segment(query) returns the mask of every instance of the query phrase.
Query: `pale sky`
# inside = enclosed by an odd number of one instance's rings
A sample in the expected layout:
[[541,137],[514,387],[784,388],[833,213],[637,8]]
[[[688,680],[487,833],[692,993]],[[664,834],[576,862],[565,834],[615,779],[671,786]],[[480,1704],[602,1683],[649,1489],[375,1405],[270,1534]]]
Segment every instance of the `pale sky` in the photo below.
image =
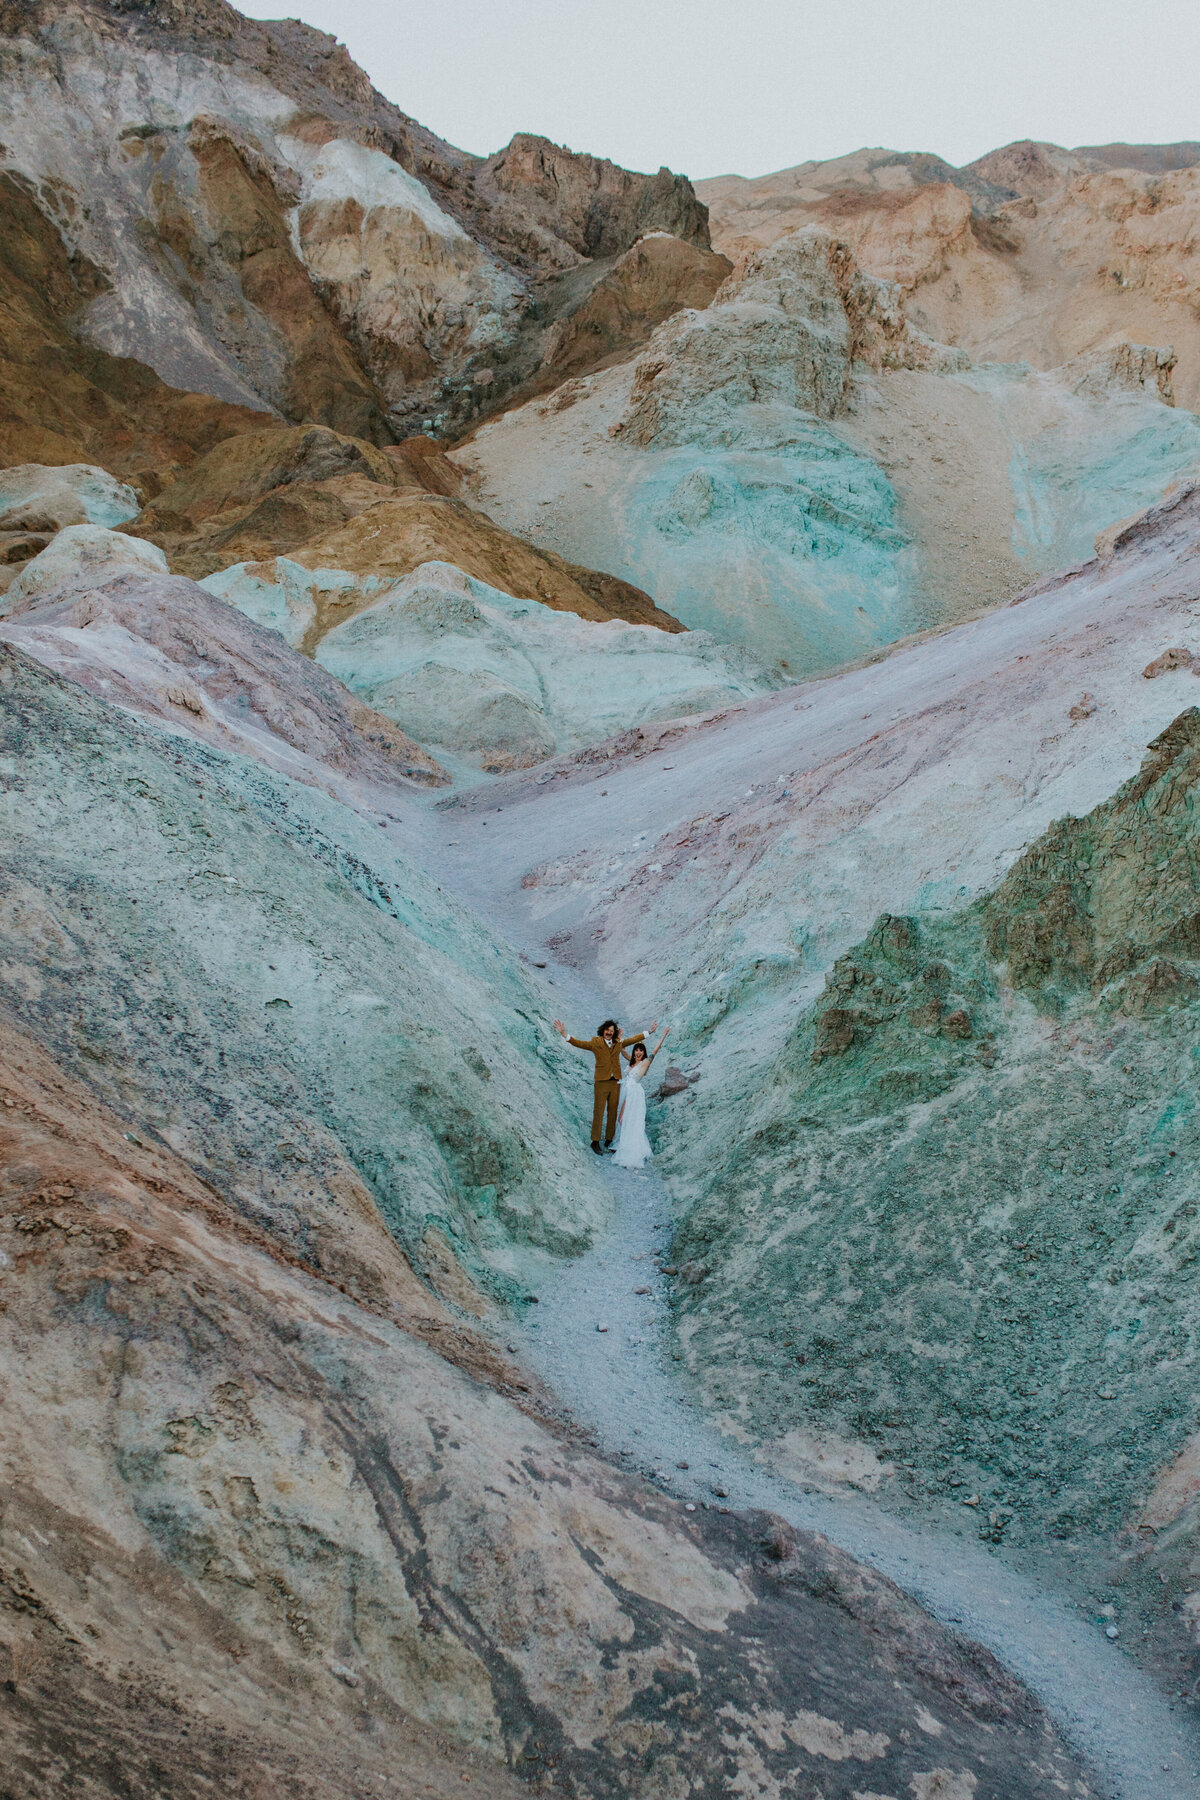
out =
[[[1114,141],[1165,142],[1200,137],[1200,0],[825,0],[444,0],[303,0],[294,15],[341,38],[387,98],[461,149],[487,155],[522,129],[644,171],[665,164],[694,178],[732,172],[751,176],[868,145],[935,152],[958,165],[1014,139],[1033,137],[1071,145]],[[258,19],[281,16],[281,5],[252,0],[241,9]]]

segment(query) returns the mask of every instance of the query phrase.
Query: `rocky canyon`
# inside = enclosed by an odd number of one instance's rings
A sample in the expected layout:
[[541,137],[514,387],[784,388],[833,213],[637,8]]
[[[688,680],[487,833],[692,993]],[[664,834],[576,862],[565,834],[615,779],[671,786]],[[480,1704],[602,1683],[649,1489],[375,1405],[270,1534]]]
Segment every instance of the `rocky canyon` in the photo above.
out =
[[[756,178],[641,173],[526,131],[486,158],[450,146],[378,91],[336,40],[297,20],[253,21],[220,0],[0,0],[0,1800],[396,1800],[560,1794],[580,1800],[1180,1800],[1200,1794],[1200,1113],[1200,166],[1200,145],[1009,145],[967,166],[881,148]],[[608,1016],[673,1032],[647,1083],[653,1162],[628,1172],[589,1151],[590,1067],[556,1032]]]

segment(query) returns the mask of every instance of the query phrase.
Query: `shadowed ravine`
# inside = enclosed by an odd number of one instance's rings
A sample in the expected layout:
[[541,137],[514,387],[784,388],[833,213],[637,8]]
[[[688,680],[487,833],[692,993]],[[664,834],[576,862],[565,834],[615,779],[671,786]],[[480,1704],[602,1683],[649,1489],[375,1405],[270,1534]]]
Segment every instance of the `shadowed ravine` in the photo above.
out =
[[[865,1497],[830,1497],[804,1489],[757,1464],[752,1455],[708,1422],[681,1387],[669,1352],[666,1286],[652,1255],[668,1242],[672,1219],[668,1195],[656,1171],[624,1172],[605,1164],[615,1203],[610,1230],[580,1259],[548,1265],[524,1324],[513,1327],[521,1353],[602,1449],[630,1472],[639,1471],[686,1504],[767,1509],[801,1529],[817,1531],[891,1578],[944,1622],[985,1646],[1039,1697],[1063,1734],[1088,1761],[1098,1789],[1116,1800],[1193,1800],[1200,1795],[1200,1751],[1187,1721],[1173,1710],[1158,1687],[1067,1600],[1058,1599],[984,1547],[900,1521]],[[457,861],[439,877],[527,954],[536,946],[509,912],[497,909],[486,863]],[[547,1014],[589,1020],[619,1007],[618,995],[601,996],[561,963],[548,962]],[[426,860],[444,865],[438,846],[429,842]],[[537,943],[538,960],[550,953]]]

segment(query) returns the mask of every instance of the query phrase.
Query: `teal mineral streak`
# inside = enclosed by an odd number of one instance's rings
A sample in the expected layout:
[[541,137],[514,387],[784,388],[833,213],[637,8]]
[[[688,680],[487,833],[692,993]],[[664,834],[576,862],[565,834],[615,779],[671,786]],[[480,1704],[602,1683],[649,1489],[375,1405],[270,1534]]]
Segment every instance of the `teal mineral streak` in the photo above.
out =
[[[1138,774],[1086,817],[1057,820],[988,896],[968,906],[880,918],[860,944],[837,960],[815,1005],[796,1007],[790,1033],[768,1073],[743,1092],[735,1066],[725,1087],[696,1097],[688,1129],[691,1163],[676,1167],[667,1118],[661,1163],[686,1192],[672,1259],[704,1270],[703,1284],[676,1293],[679,1340],[709,1405],[764,1441],[801,1429],[862,1443],[909,1466],[925,1500],[954,1508],[973,1491],[985,1500],[970,1529],[1025,1543],[1119,1528],[1199,1424],[1196,1377],[1200,1340],[1200,1149],[1194,1073],[1200,1018],[1200,884],[1194,872],[1200,768],[1200,711],[1190,709],[1157,737]],[[709,1019],[698,1005],[681,1025],[676,1053],[702,1044]],[[714,984],[709,1014],[718,1016],[729,986],[751,995],[744,966]],[[1192,1528],[1165,1557],[1194,1555]],[[711,1151],[697,1176],[696,1138]]]
[[700,446],[649,450],[632,517],[633,560],[650,571],[648,579],[668,582],[675,614],[691,627],[730,635],[730,613],[738,617],[735,635],[765,654],[782,658],[793,674],[824,667],[900,636],[912,624],[903,594],[908,541],[899,523],[897,495],[883,470],[816,419],[778,405],[744,405]]
[[1200,466],[1200,419],[1194,414],[1147,401],[1141,396],[1118,395],[1107,402],[1105,434],[1084,434],[1071,418],[1015,447],[1009,469],[1014,498],[1013,548],[1019,556],[1040,559],[1054,547],[1065,565],[1089,559],[1097,532],[1157,501],[1174,481],[1194,477]]
[[28,913],[47,922],[36,984],[13,978],[14,960],[0,959],[0,1001],[48,1035],[58,1057],[147,1136],[161,1136],[248,1216],[279,1221],[300,1250],[318,1255],[325,1215],[305,1212],[310,1172],[352,1168],[366,1183],[396,1239],[419,1270],[427,1227],[439,1228],[482,1288],[511,1299],[526,1290],[531,1252],[579,1253],[604,1213],[605,1197],[578,1157],[581,1097],[572,1060],[542,1016],[540,996],[507,946],[452,900],[387,835],[329,795],[136,721],[29,663],[15,662],[0,716],[0,750],[20,764],[23,779],[0,794],[7,881]]

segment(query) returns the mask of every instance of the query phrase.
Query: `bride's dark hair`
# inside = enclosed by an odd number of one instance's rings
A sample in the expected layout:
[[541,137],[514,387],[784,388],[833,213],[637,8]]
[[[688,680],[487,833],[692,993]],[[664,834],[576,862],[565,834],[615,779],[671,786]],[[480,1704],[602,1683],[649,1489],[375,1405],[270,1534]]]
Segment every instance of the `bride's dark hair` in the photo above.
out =
[[650,1060],[644,1044],[638,1043],[633,1047],[630,1060],[631,1066],[643,1060]]

